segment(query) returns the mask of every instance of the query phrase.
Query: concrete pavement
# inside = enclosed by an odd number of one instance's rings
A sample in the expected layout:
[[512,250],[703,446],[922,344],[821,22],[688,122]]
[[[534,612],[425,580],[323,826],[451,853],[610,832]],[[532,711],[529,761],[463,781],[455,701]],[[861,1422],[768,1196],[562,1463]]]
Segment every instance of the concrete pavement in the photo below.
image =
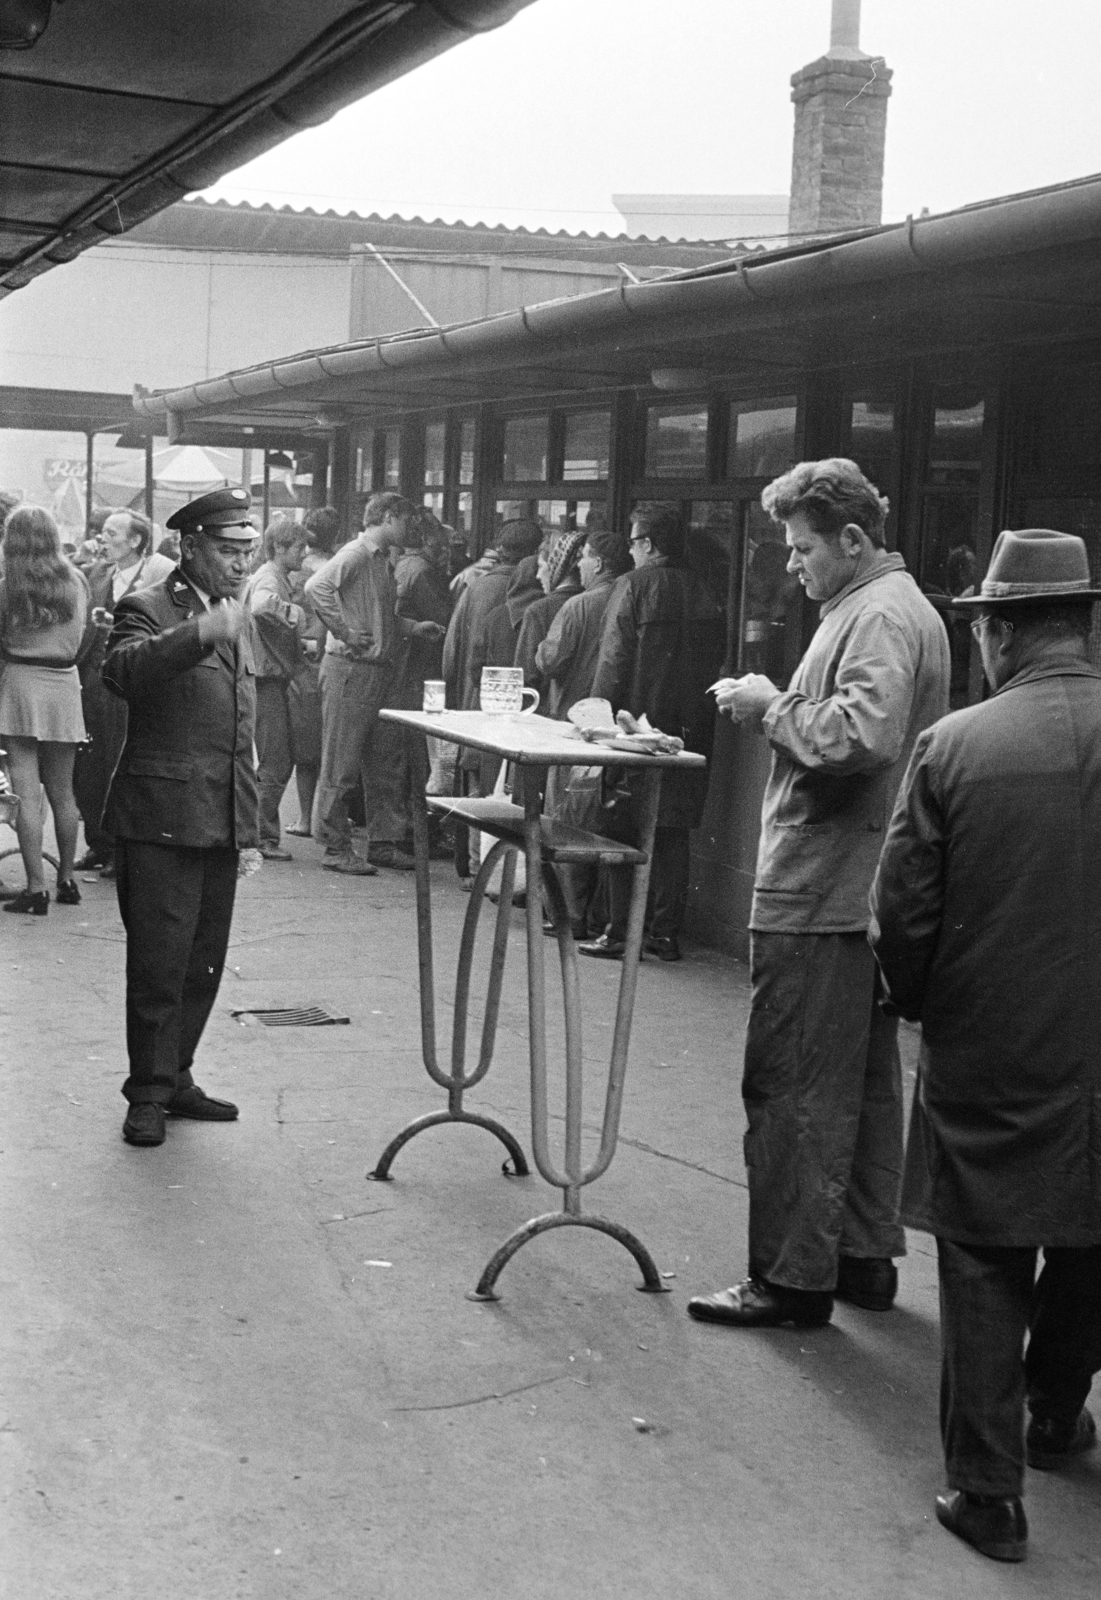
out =
[[[172,1122],[164,1148],[135,1151],[121,1141],[123,942],[111,885],[87,882],[80,908],[51,907],[48,919],[0,916],[3,1249],[0,1438],[4,1600],[528,1600],[618,1597],[918,1600],[952,1594],[1084,1597],[1101,1592],[1101,1456],[1029,1480],[1030,1561],[1011,1570],[979,1558],[936,1525],[931,1502],[942,1481],[937,1425],[938,1337],[932,1241],[915,1234],[897,1310],[883,1317],[840,1306],[829,1329],[738,1334],[689,1322],[687,1294],[733,1281],[744,1272],[745,1191],[737,1078],[748,994],[744,967],[699,950],[679,966],[643,964],[619,1153],[585,1204],[635,1229],[653,1252],[673,1292],[643,1296],[631,1257],[606,1237],[571,1229],[529,1243],[503,1272],[496,1306],[465,1299],[490,1253],[523,1219],[557,1206],[541,1179],[505,1179],[497,1141],[471,1127],[430,1130],[400,1153],[389,1186],[364,1180],[388,1137],[411,1117],[444,1104],[420,1063],[412,882],[406,874],[347,881],[318,870],[312,841],[291,840],[296,858],[242,884],[227,976],[197,1066],[198,1082],[242,1106],[233,1126]],[[529,1151],[522,923],[515,915],[495,1066],[469,1103],[506,1121]],[[597,1128],[617,968],[586,964],[587,1126]],[[466,901],[446,863],[434,865],[442,1041],[449,1037],[452,958]],[[351,1014],[351,1026],[283,1031],[232,1021],[231,1007],[309,1002]]]

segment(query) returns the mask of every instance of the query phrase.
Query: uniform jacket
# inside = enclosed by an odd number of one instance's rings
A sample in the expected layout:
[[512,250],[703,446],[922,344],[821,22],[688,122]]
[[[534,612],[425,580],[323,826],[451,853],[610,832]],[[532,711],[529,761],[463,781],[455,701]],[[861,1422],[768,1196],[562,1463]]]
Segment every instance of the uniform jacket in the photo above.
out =
[[871,940],[893,1000],[905,1016],[921,1022],[924,1041],[907,1154],[903,1221],[962,1243],[999,1246],[1081,1246],[1101,1243],[1101,674],[1080,660],[1027,668],[984,703],[950,715],[920,737],[894,814],[873,889]]
[[[654,728],[683,739],[687,748],[710,757],[714,724],[714,703],[705,691],[720,669],[725,640],[721,613],[698,579],[689,571],[660,559],[626,574],[615,584],[605,615],[591,694],[610,701],[614,712],[624,708],[637,717],[645,712]],[[706,798],[707,770],[667,774],[662,784],[659,825],[698,827]]]
[[795,933],[864,932],[869,924],[867,898],[899,785],[917,736],[948,710],[950,667],[947,635],[942,620],[905,569],[901,555],[889,555],[877,568],[853,581],[822,606],[820,624],[786,692],[773,702],[762,723],[774,756],[765,793],[750,928],[756,931]]
[[198,633],[204,603],[177,569],[161,583],[126,597],[118,603],[103,669],[104,684],[128,703],[127,739],[111,783],[103,820],[105,830],[123,838],[178,847],[254,849],[258,843],[256,777],[253,756],[256,691],[251,632],[244,631],[236,644],[204,648]]

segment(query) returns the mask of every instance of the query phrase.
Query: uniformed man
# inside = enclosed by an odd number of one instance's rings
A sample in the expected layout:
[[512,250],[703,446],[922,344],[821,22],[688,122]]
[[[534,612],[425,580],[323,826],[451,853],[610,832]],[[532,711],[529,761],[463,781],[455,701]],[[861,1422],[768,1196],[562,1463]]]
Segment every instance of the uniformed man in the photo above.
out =
[[238,1116],[236,1105],[207,1096],[192,1078],[193,1057],[217,992],[228,943],[241,850],[258,847],[257,788],[254,764],[255,674],[247,614],[237,600],[256,541],[245,490],[227,489],[204,495],[173,515],[166,525],[180,533],[181,563],[159,584],[119,601],[103,667],[103,682],[129,706],[127,739],[108,794],[103,824],[116,839],[117,893],[127,936],[127,1043],[130,1072],[122,1091],[129,1103],[122,1136],[133,1145],[163,1144],[167,1115],[226,1122]]

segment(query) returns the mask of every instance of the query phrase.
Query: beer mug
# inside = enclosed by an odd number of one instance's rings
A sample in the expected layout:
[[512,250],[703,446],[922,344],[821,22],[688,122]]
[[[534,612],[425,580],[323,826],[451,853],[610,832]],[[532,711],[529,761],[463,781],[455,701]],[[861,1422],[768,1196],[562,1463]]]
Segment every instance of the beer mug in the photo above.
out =
[[446,682],[442,680],[424,680],[422,710],[426,712],[435,713],[443,712],[446,708]]
[[[531,687],[525,687],[523,680],[523,669],[519,667],[483,667],[481,672],[480,695],[480,707],[483,712],[491,714],[515,714],[523,712],[533,712],[538,708],[540,701],[539,691]],[[532,703],[525,707],[524,696],[532,696]]]

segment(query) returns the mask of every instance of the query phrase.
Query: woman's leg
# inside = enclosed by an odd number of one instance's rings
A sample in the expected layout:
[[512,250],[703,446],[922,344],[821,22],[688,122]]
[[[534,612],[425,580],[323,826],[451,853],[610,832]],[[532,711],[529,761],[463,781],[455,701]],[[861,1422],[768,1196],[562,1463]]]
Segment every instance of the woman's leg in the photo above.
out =
[[42,854],[42,831],[41,782],[39,767],[39,745],[36,739],[15,735],[5,735],[4,741],[7,748],[9,773],[12,788],[20,800],[16,829],[29,892],[41,893],[45,888]]
[[39,743],[38,754],[42,782],[45,787],[53,814],[59,850],[58,882],[71,882],[73,877],[80,818],[72,783],[76,745],[69,743],[44,741]]

